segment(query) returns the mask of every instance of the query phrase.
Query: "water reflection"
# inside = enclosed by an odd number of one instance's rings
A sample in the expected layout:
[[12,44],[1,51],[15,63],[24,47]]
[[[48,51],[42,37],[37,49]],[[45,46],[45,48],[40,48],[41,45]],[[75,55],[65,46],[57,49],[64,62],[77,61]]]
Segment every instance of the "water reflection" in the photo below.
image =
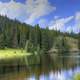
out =
[[24,80],[74,80],[73,77],[74,79],[74,75],[79,74],[80,74],[80,67],[76,67],[76,69],[75,67],[73,71],[72,69],[67,70],[63,70],[55,72],[51,71],[47,74],[41,74],[38,79],[36,77],[38,76],[34,75],[30,76],[29,78],[25,78]]
[[[3,74],[0,74],[1,75],[2,75],[0,78],[0,80],[75,80],[73,79],[75,75],[79,73],[80,75],[80,59],[79,55],[75,55],[71,56],[73,55],[69,56],[71,55],[67,56],[69,55],[63,56],[56,56],[55,58],[53,54],[49,55],[44,54],[46,55],[41,55],[40,58],[40,64],[38,64],[27,66],[28,67],[27,70],[24,66],[25,69],[21,68],[22,69],[18,69],[18,73],[17,71],[15,72],[14,70],[14,74],[12,71],[9,75]],[[31,60],[29,61],[34,63],[37,61],[35,57],[30,59],[32,59],[32,61]],[[9,69],[9,73],[12,69],[12,67],[10,71]],[[6,73],[8,74],[8,72]]]

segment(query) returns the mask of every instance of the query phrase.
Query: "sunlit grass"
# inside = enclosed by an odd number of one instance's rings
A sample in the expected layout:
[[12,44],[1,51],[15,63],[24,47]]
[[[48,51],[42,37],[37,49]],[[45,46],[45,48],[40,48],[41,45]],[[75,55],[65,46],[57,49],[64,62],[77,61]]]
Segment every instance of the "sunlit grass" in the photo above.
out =
[[3,50],[0,50],[0,59],[6,59],[15,58],[19,58],[19,57],[31,55],[30,53],[26,53],[25,50],[17,49],[7,49]]
[[79,73],[74,76],[74,80],[80,80],[80,73]]

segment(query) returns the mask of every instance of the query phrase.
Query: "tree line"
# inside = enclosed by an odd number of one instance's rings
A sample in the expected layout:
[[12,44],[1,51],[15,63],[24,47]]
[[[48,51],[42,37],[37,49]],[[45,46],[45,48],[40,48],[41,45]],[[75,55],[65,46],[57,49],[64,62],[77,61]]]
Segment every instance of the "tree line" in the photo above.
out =
[[[80,36],[79,34],[75,35],[77,34],[71,34],[64,32],[66,33],[59,32],[61,31],[49,30],[47,26],[44,30],[44,28],[40,28],[40,26],[38,24],[34,26],[29,25],[24,23],[22,23],[15,19],[16,20],[12,20],[6,17],[0,16],[0,49],[11,48],[21,48],[19,49],[23,48],[23,49],[25,48],[28,52],[32,52],[37,50],[48,51],[51,49],[54,43],[55,38],[61,35],[62,36],[67,36],[75,38],[78,38],[79,40],[79,44],[80,42]],[[79,47],[80,49],[80,44]]]

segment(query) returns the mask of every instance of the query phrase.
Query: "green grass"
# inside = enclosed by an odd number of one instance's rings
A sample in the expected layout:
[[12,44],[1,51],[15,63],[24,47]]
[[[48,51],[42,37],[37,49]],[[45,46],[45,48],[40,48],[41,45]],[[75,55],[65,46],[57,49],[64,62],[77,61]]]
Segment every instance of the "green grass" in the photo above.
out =
[[26,53],[25,50],[17,49],[3,49],[5,50],[0,50],[0,59],[6,59],[19,58],[24,56],[28,56],[32,54],[30,53]]
[[74,80],[80,80],[80,73],[77,73],[76,75],[75,73]]

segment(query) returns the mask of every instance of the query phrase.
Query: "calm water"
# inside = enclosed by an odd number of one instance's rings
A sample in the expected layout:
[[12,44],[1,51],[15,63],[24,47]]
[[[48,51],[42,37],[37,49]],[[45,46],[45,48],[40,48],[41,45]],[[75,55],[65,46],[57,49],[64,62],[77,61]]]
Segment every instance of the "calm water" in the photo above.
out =
[[[66,56],[68,55],[64,56],[60,56],[56,57],[57,56],[53,57],[53,54],[49,55],[45,55],[47,54],[43,55],[40,57],[40,64],[38,64],[28,65],[27,68],[21,68],[17,71],[9,70],[12,72],[8,72],[4,74],[0,74],[0,80],[75,80],[73,79],[76,74],[80,73],[80,58],[78,54],[74,54],[73,56]],[[36,58],[35,61],[33,57],[33,61],[36,62],[37,60]]]

